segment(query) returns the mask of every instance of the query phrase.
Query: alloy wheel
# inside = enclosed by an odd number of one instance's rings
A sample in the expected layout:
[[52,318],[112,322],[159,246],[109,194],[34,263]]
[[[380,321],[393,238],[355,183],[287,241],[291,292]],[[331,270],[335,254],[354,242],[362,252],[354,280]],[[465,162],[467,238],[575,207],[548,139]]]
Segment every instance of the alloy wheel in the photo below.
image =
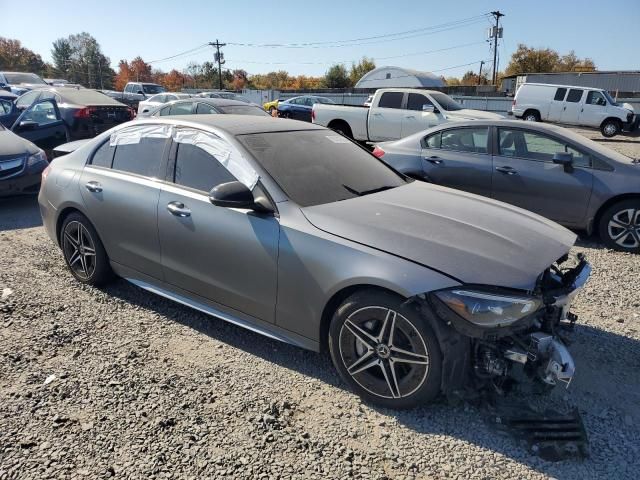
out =
[[525,121],[533,122],[537,122],[537,118],[534,114],[530,114],[525,117]]
[[613,215],[608,224],[608,233],[610,238],[617,244],[627,249],[637,248],[640,244],[640,209],[628,208],[620,211]]
[[617,126],[612,123],[609,123],[604,126],[603,131],[604,129],[604,134],[608,136],[612,136],[616,134],[617,132]]
[[96,254],[95,245],[87,228],[78,221],[71,221],[66,226],[63,233],[63,251],[69,266],[78,277],[85,280],[90,279],[96,268]]
[[427,377],[429,370],[430,359],[426,344],[420,333],[408,319],[399,313],[389,308],[377,306],[368,306],[353,312],[345,321],[341,328],[339,336],[339,350],[341,359],[348,373],[359,385],[370,393],[379,397],[396,399],[406,397],[417,391],[422,385]]

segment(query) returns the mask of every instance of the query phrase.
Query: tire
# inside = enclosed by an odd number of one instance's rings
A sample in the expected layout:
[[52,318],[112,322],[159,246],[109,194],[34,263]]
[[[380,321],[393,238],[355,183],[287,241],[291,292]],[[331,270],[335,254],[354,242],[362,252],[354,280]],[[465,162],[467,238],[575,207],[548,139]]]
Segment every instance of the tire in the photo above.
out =
[[276,117],[277,115],[277,109],[275,107],[271,106],[269,109],[269,114],[272,116],[274,116],[274,112]]
[[82,283],[96,286],[103,285],[113,278],[113,273],[104,247],[95,229],[86,217],[79,213],[72,213],[64,219],[60,233],[60,241],[63,253],[67,266],[75,278]]
[[631,199],[618,202],[605,210],[600,218],[598,228],[601,241],[609,248],[624,252],[635,253],[640,253],[640,199]]
[[330,325],[328,342],[330,354],[334,365],[343,380],[365,401],[383,407],[397,409],[408,409],[431,401],[439,395],[441,384],[442,358],[437,338],[426,320],[414,310],[402,305],[404,300],[400,297],[389,293],[372,290],[363,290],[348,297],[335,312]]
[[616,119],[606,119],[602,124],[600,128],[602,135],[607,138],[611,138],[617,135],[621,132],[622,127],[620,121]]
[[524,121],[536,122],[540,122],[541,118],[540,119],[540,115],[537,111],[533,110],[529,110],[524,113],[522,117]]

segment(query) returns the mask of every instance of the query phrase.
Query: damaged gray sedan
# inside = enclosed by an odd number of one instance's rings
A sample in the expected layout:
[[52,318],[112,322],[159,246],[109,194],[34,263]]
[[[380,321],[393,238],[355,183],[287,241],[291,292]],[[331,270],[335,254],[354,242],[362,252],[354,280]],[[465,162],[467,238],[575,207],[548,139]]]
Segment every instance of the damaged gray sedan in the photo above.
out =
[[226,115],[165,117],[128,123],[99,136],[68,155],[55,160],[44,173],[39,201],[46,231],[60,247],[71,274],[82,283],[100,285],[117,275],[149,291],[266,336],[316,351],[328,350],[339,375],[363,399],[390,408],[409,408],[445,395],[503,390],[516,379],[547,385],[570,383],[575,365],[562,339],[562,330],[576,322],[569,305],[591,273],[586,259],[567,256],[576,235],[549,220],[509,205],[470,194],[410,180],[352,142],[323,127],[280,119]]

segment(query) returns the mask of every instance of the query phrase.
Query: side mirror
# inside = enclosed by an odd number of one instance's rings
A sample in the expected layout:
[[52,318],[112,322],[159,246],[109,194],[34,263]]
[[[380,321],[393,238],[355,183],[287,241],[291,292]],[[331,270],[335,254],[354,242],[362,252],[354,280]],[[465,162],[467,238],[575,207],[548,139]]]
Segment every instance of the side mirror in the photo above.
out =
[[573,154],[566,152],[558,152],[554,154],[552,159],[554,164],[563,165],[565,172],[570,173],[574,172],[573,163]]
[[435,112],[435,108],[433,105],[429,104],[424,104],[422,107],[422,111],[425,113],[433,113]]
[[37,122],[33,121],[21,121],[18,126],[19,127],[15,130],[21,131],[25,131],[32,130],[36,129],[39,125]]
[[244,208],[253,209],[255,206],[254,196],[247,186],[238,181],[234,181],[215,186],[210,192],[209,197],[210,202],[214,205],[222,207],[235,208]]

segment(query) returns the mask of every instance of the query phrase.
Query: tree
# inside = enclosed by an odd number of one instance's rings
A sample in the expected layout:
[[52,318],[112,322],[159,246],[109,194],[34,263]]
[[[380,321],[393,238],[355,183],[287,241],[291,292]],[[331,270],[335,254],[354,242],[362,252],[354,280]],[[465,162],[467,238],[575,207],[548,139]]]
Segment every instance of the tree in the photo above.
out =
[[513,54],[509,63],[505,71],[505,75],[510,75],[528,73],[539,73],[569,71],[574,71],[580,69],[586,69],[595,70],[596,66],[591,59],[580,59],[576,56],[574,51],[561,57],[556,51],[548,48],[542,49],[530,48],[523,44],[519,44],[517,50]]
[[41,56],[23,46],[19,40],[11,39],[0,37],[0,70],[18,71],[22,71],[40,74],[44,73],[46,66],[42,60]]
[[349,78],[352,85],[354,85],[367,73],[372,70],[376,68],[374,60],[366,57],[363,57],[358,64],[352,64],[351,69],[349,74]]
[[110,66],[110,59],[103,54],[100,46],[96,39],[86,32],[71,35],[66,38],[60,38],[53,42],[52,55],[54,63],[54,70],[61,76],[73,83],[81,84],[90,88],[111,88],[115,73]]
[[237,69],[232,72],[233,78],[232,82],[233,90],[242,90],[246,85],[248,81],[248,75],[246,71],[241,69]]
[[467,71],[463,76],[459,84],[466,86],[489,85],[488,72],[483,72],[479,82],[479,75],[472,71]]
[[443,78],[443,79],[447,86],[457,86],[461,85],[461,80],[456,77],[446,77],[448,78]]
[[328,88],[346,88],[352,85],[349,77],[345,68],[342,64],[336,64],[329,68],[325,75],[325,83]]
[[595,71],[596,69],[595,63],[591,59],[587,58],[583,59],[579,59],[573,50],[567,54],[561,57],[555,71],[561,72],[584,71]]

